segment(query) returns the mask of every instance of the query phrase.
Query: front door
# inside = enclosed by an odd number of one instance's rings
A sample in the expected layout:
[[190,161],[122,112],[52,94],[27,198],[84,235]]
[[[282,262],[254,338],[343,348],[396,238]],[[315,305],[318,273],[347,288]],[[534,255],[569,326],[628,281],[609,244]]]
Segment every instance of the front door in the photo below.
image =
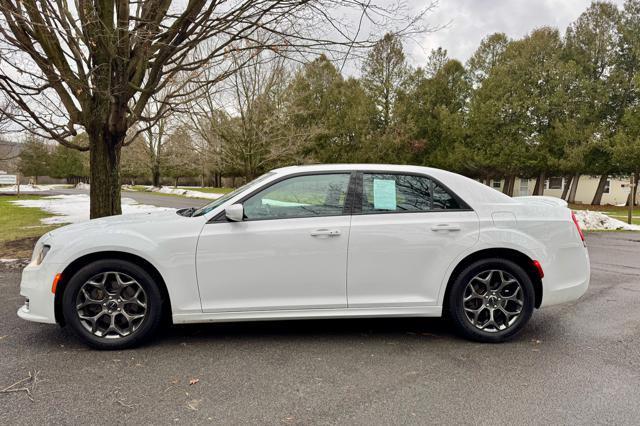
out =
[[436,305],[443,278],[453,261],[467,248],[477,242],[479,222],[476,213],[443,186],[426,176],[418,175],[379,173],[363,173],[361,197],[357,202],[351,224],[348,277],[348,308],[393,306],[402,307]]
[[350,229],[350,213],[347,199],[350,177],[348,173],[308,174],[289,177],[270,185],[243,201],[245,220],[241,222],[214,222],[205,226],[199,239],[197,254],[197,275],[204,312],[325,308],[346,308],[347,249]]

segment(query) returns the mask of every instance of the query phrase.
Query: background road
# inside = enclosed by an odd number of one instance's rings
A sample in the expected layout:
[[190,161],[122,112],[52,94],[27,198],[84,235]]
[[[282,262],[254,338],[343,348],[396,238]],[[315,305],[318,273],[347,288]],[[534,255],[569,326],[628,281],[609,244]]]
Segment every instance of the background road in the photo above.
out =
[[592,263],[592,282],[587,294],[576,303],[536,311],[528,327],[511,343],[495,345],[477,344],[458,339],[444,321],[411,319],[339,320],[175,326],[163,332],[155,342],[133,351],[95,352],[79,344],[68,329],[24,322],[14,314],[23,300],[18,296],[19,272],[0,272],[0,389],[39,371],[32,403],[24,392],[0,395],[0,424],[55,423],[115,423],[134,422],[162,424],[178,423],[363,424],[495,424],[514,423],[591,424],[596,423],[637,424],[640,414],[640,233],[593,233],[587,236]]
[[[214,200],[207,199],[189,198],[181,196],[163,195],[156,194],[152,192],[138,191],[122,191],[122,198],[132,198],[140,204],[145,204],[163,207],[179,208],[200,207],[209,203]],[[72,194],[89,194],[89,190],[69,189],[56,189],[53,191],[33,193],[36,195],[47,195]]]

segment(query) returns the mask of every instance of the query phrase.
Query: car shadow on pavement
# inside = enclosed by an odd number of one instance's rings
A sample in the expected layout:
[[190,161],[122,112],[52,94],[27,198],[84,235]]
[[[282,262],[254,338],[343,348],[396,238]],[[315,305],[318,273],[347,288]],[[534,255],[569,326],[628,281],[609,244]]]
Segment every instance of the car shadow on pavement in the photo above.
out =
[[418,336],[435,338],[456,337],[450,323],[444,320],[436,318],[371,318],[369,319],[333,319],[268,321],[182,325],[173,325],[160,332],[157,338],[159,344],[187,340],[192,343],[203,342],[220,339],[239,339],[247,341],[268,339],[293,342],[318,339],[323,340],[339,340],[359,338],[379,338],[384,340],[408,336]]
[[[182,346],[215,348],[221,345],[229,349],[232,344],[239,348],[244,345],[262,345],[266,343],[290,344],[337,345],[352,344],[357,342],[384,345],[396,343],[409,343],[416,340],[425,343],[436,343],[448,346],[464,343],[477,344],[469,341],[458,335],[449,321],[441,318],[360,318],[358,319],[327,319],[242,322],[165,325],[151,340],[138,347],[152,350]],[[22,337],[45,351],[53,350],[74,351],[91,350],[82,344],[69,326],[53,328],[49,325],[30,324],[31,331]],[[533,322],[509,342],[515,343],[551,339],[557,334],[561,336],[567,330],[549,328],[548,324]]]

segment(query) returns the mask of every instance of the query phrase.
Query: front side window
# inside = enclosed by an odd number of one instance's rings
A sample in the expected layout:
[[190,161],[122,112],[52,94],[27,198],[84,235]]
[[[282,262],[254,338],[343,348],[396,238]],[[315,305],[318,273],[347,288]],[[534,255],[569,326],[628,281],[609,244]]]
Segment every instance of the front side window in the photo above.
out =
[[341,173],[339,174],[330,174],[308,175],[293,177],[274,184],[248,199],[243,203],[246,220],[283,219],[343,215],[350,178],[350,173]]
[[437,210],[461,209],[460,204],[448,191],[428,177],[422,176],[394,174],[381,174],[365,173],[363,176],[362,213],[407,212],[424,212]]
[[191,215],[192,217],[199,216],[203,215],[211,211],[217,207],[223,204],[227,201],[235,197],[240,194],[247,189],[265,180],[270,177],[275,173],[270,172],[260,176],[252,181],[245,184],[231,192],[228,193],[221,197],[216,199],[212,202],[194,211]]

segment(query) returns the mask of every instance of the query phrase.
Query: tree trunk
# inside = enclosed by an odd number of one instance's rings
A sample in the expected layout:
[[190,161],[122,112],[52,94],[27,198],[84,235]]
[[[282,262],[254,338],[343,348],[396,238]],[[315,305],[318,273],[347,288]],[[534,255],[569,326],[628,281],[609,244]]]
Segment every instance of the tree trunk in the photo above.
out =
[[118,138],[106,134],[102,131],[89,131],[90,155],[90,218],[97,218],[101,217],[121,214],[121,191],[119,169],[121,148],[124,137]]
[[175,182],[174,188],[177,188],[178,187],[179,177],[175,177],[175,181],[174,184]]
[[[639,200],[637,195],[638,193],[638,180],[640,176],[640,173],[635,173],[634,176],[635,187],[634,188],[630,188],[630,193],[629,193],[627,201],[625,205],[629,206],[633,198],[635,201],[634,205],[638,205]],[[634,198],[631,189],[633,189],[636,194]]]
[[533,193],[533,195],[542,195],[544,194],[545,174],[544,172],[541,172],[537,178]]
[[593,199],[591,203],[593,205],[599,205],[601,204],[602,198],[608,177],[606,174],[601,176],[598,185]]
[[639,203],[640,205],[640,200],[638,200],[638,182],[640,179],[640,172],[636,172],[636,178],[634,179],[636,183],[636,187],[634,188],[636,193],[636,201],[635,203],[636,207]]
[[574,176],[570,175],[564,177],[564,184],[563,191],[561,197],[564,200],[568,199],[567,198],[573,177]]
[[572,183],[567,202],[572,204],[575,203],[575,200],[578,186],[580,177],[580,174],[575,174],[572,180]]
[[156,162],[154,162],[152,169],[152,186],[157,187],[161,187],[160,178],[161,180],[160,171],[160,165]]
[[513,196],[513,192],[515,183],[515,176],[506,176],[505,181],[503,189],[503,193],[509,196]]

